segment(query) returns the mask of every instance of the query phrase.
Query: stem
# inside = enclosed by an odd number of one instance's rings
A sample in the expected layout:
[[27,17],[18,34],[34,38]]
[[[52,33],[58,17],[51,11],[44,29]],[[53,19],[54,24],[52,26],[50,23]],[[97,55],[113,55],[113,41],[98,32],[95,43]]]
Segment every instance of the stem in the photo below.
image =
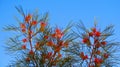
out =
[[32,51],[32,44],[31,39],[31,35],[30,30],[31,32],[31,25],[28,29],[28,36],[31,49]]
[[[53,60],[54,56],[55,58],[56,53],[55,51],[49,62],[47,65],[48,65],[52,62],[50,61]],[[51,65],[49,66],[51,67]]]
[[94,49],[92,49],[92,51],[89,64],[88,63],[89,67],[90,67],[91,62],[92,64],[92,59],[94,51]]

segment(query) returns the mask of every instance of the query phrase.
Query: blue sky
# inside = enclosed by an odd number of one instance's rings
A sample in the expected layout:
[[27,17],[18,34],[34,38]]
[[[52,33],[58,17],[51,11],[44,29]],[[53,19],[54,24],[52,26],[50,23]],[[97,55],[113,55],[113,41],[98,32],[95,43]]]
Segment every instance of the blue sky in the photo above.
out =
[[120,0],[0,0],[0,44],[0,54],[0,67],[5,67],[12,58],[12,57],[6,54],[3,46],[5,45],[5,40],[6,42],[7,38],[13,35],[13,33],[3,31],[2,28],[6,25],[10,25],[12,24],[17,25],[17,21],[14,18],[14,16],[21,17],[20,15],[15,8],[15,6],[22,6],[24,10],[25,11],[29,12],[33,12],[36,9],[40,10],[39,11],[39,13],[42,13],[49,12],[49,19],[50,24],[53,24],[58,26],[63,27],[69,23],[70,21],[74,21],[72,22],[76,23],[80,20],[82,20],[85,25],[85,26],[89,27],[93,26],[94,20],[95,17],[98,22],[98,26],[102,28],[103,28],[108,25],[111,24],[115,25],[115,34],[114,36],[117,40],[118,42],[120,39],[120,29],[119,31],[120,23]]

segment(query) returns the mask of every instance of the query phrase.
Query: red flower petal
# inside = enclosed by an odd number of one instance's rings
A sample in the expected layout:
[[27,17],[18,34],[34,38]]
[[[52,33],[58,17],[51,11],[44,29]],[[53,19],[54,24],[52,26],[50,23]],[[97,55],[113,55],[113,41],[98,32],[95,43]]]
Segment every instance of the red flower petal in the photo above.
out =
[[22,45],[22,49],[26,49],[26,45]]
[[97,37],[101,36],[101,34],[98,30],[96,33],[95,31],[95,36]]
[[22,32],[25,33],[26,31],[26,29],[22,29]]
[[96,28],[92,28],[92,32],[95,33],[96,32]]
[[34,55],[34,54],[33,50],[30,50],[29,53],[30,55]]
[[33,22],[30,24],[35,25],[37,24],[37,21],[31,21]]
[[32,17],[29,13],[25,18],[25,22],[29,22],[31,19]]
[[88,38],[84,38],[82,41],[84,43],[86,43],[90,40]]
[[105,53],[104,56],[104,58],[108,58],[109,56],[109,54]]
[[27,39],[25,38],[21,41],[25,43],[26,41],[27,43]]
[[46,23],[42,21],[41,20],[40,25],[41,27],[45,27],[46,25]]
[[102,41],[101,43],[102,45],[106,45],[106,41]]
[[28,56],[26,59],[26,62],[30,62],[30,58]]
[[21,23],[23,24],[20,24],[20,26],[22,29],[26,28],[25,24]]

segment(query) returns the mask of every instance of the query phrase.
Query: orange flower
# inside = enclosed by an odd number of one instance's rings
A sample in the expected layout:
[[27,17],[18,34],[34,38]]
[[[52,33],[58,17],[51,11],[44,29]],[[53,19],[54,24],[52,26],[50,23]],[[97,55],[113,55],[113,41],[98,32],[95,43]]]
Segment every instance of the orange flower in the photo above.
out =
[[104,58],[108,58],[109,56],[109,54],[105,53],[104,56]]
[[56,28],[55,32],[57,33],[61,33],[61,30],[58,28]]
[[90,65],[89,67],[96,67],[94,65]]
[[22,49],[26,49],[26,45],[22,45]]
[[25,33],[26,31],[26,29],[22,29],[22,32]]
[[104,61],[103,60],[99,58],[95,58],[94,61],[96,64],[100,64]]
[[99,43],[98,43],[94,45],[96,46],[94,47],[98,48],[102,45]]
[[23,30],[24,29],[26,28],[25,24],[21,23],[23,24],[20,24],[20,26]]
[[46,23],[42,21],[41,20],[40,25],[41,27],[45,27],[46,25]]
[[58,52],[58,57],[61,58],[63,56],[59,53]]
[[84,60],[88,59],[88,56],[86,55],[82,58]]
[[96,50],[96,54],[100,55],[99,54],[101,53],[99,49],[97,52]]
[[59,39],[64,35],[61,33],[58,34],[56,34],[56,37]]
[[92,32],[95,33],[96,32],[96,28],[92,28]]
[[82,51],[80,54],[81,59],[82,58],[84,57],[84,53]]
[[21,41],[25,43],[26,41],[27,43],[27,39],[25,38]]
[[41,25],[40,30],[42,32],[44,32],[46,24],[46,23],[42,21],[41,23],[40,21],[40,27]]
[[51,35],[54,39],[56,35],[56,34],[55,33]]
[[51,58],[52,54],[52,52],[48,52],[48,54],[46,56],[47,59]]
[[89,32],[89,36],[93,37],[92,36],[95,34],[93,32]]
[[37,21],[31,21],[33,22],[30,24],[35,25],[37,24]]
[[48,41],[47,44],[47,46],[53,46],[55,44],[51,41]]
[[46,35],[45,34],[44,39],[48,39],[48,36]]
[[105,46],[106,45],[106,41],[102,41],[101,44]]
[[55,37],[59,39],[63,36],[63,34],[59,28],[56,28],[55,31]]
[[30,55],[34,55],[34,54],[33,50],[30,50],[29,53]]
[[59,46],[63,46],[64,44],[62,40],[58,42]]
[[97,37],[101,36],[101,34],[98,30],[96,33],[95,31],[95,36]]
[[25,22],[29,22],[31,19],[32,17],[29,13],[25,18]]
[[90,65],[89,67],[96,67],[94,65]]
[[89,40],[87,37],[82,40],[83,43],[87,43]]
[[40,48],[41,50],[40,45],[38,41],[35,46],[36,50],[40,50]]
[[56,47],[55,50],[55,52],[60,52],[61,48],[62,47]]
[[80,55],[80,57],[84,60],[88,59],[88,56],[86,55],[83,54],[85,53],[81,52]]
[[28,56],[26,59],[26,62],[30,62],[30,58]]

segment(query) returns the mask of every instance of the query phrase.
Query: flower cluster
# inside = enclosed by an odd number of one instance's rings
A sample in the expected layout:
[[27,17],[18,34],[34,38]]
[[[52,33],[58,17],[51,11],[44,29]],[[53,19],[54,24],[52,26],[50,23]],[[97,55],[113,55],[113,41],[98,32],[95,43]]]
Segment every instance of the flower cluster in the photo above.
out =
[[[110,41],[106,40],[109,35],[110,37],[111,33],[111,27],[107,27],[105,30],[101,31],[96,26],[89,30],[85,28],[83,24],[78,24],[78,28],[76,29],[81,29],[85,32],[81,33],[82,32],[78,30],[78,31],[75,30],[67,32],[73,25],[70,25],[70,24],[64,29],[58,28],[60,27],[55,27],[53,28],[49,26],[48,21],[48,15],[42,16],[42,17],[36,14],[37,13],[31,14],[29,13],[25,15],[24,12],[23,13],[21,9],[17,8],[18,11],[21,12],[22,16],[24,17],[22,23],[20,20],[19,28],[14,26],[7,29],[13,29],[19,31],[21,34],[15,38],[10,38],[10,41],[8,42],[12,43],[12,46],[8,44],[11,47],[8,47],[10,51],[17,51],[19,52],[20,50],[20,53],[18,53],[21,58],[19,60],[17,57],[16,65],[13,64],[14,67],[18,66],[33,67],[57,67],[55,66],[64,67],[71,67],[75,65],[81,67],[99,67],[103,66],[108,67],[106,66],[105,66],[107,59],[108,61],[112,57],[113,60],[112,54],[110,53],[111,49],[116,49],[111,47],[117,44],[115,43],[111,43]],[[81,38],[81,41],[78,39]],[[116,51],[116,50],[112,50],[114,51]],[[17,47],[16,45],[17,43]],[[77,33],[78,32],[80,33]],[[14,43],[16,44],[13,44]],[[13,50],[12,49],[13,47]]]
[[102,35],[102,33],[95,28],[92,28],[89,33],[88,31],[83,38],[82,41],[82,43],[87,45],[87,47],[89,47],[91,52],[90,53],[89,55],[91,56],[89,58],[86,54],[85,56],[83,52],[80,53],[80,57],[84,60],[88,59],[88,66],[91,67],[100,67],[101,65],[104,61],[106,59],[109,57],[109,53],[106,52],[101,50],[103,46],[104,47],[105,47],[107,43],[106,41],[100,39]]
[[[29,14],[24,18],[25,19],[25,22],[20,24],[21,31],[25,35],[25,38],[22,39],[23,45],[20,47],[25,50],[27,49],[27,46],[30,46],[29,53],[28,54],[32,56],[35,54],[35,50],[33,46],[32,38],[40,31],[40,32],[44,32],[44,30],[46,26],[46,22],[41,21],[41,22],[38,22],[39,21],[33,20],[32,15],[31,14]],[[31,28],[34,27],[39,24],[39,27],[41,27],[39,28],[39,31],[35,31]],[[39,46],[38,41],[35,46],[36,49],[40,49]],[[30,61],[32,59],[29,56],[26,58],[26,61]],[[39,23],[40,23],[40,24]]]
[[[27,51],[26,49],[30,50],[29,51],[27,54],[28,56],[26,58],[26,62],[30,62],[34,60],[34,61],[38,60],[43,64],[47,64],[47,66],[51,65],[52,66],[54,65],[55,66],[59,60],[62,60],[59,58],[62,58],[62,56],[61,52],[62,48],[67,48],[69,44],[69,40],[65,40],[61,39],[65,36],[64,35],[63,31],[59,28],[58,27],[53,30],[53,32],[49,32],[50,30],[46,27],[48,26],[47,22],[41,21],[39,22],[35,20],[34,19],[32,16],[32,14],[28,14],[24,19],[25,19],[25,22],[20,24],[20,27],[21,31],[25,36],[26,37],[22,39],[22,41],[23,45],[21,46],[22,50]],[[38,35],[42,35],[41,36],[42,39],[38,41],[34,40],[33,41],[34,37],[38,37]],[[36,54],[40,54],[38,56],[42,57],[38,59],[37,59],[33,56],[36,56]],[[49,47],[46,50],[45,49],[45,47]],[[43,51],[47,51],[45,52],[41,52]],[[36,30],[37,29],[39,30]]]

